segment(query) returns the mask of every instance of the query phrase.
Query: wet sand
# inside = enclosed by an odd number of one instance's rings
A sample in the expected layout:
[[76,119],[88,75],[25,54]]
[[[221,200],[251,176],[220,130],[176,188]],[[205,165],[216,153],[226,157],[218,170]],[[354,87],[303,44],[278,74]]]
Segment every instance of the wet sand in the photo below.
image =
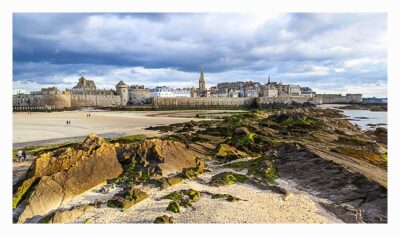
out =
[[[88,111],[67,111],[63,112],[43,113],[13,113],[13,141],[14,147],[19,147],[70,142],[80,140],[91,132],[107,137],[116,137],[130,135],[142,134],[148,136],[159,136],[159,131],[144,130],[145,127],[160,125],[168,125],[174,123],[186,122],[192,120],[202,120],[194,117],[197,114],[207,114],[219,112],[230,112],[228,111],[171,111],[167,112],[163,111],[137,112],[103,111],[90,112],[91,118],[86,117]],[[67,120],[71,121],[70,125],[65,124]]]

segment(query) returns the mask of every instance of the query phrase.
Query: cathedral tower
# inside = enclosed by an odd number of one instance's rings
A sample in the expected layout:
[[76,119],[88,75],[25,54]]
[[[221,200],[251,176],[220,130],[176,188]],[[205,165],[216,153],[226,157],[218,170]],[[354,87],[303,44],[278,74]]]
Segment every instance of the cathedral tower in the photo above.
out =
[[201,71],[199,81],[199,91],[201,92],[205,92],[206,90],[205,85],[204,74],[203,69],[203,65],[201,65]]

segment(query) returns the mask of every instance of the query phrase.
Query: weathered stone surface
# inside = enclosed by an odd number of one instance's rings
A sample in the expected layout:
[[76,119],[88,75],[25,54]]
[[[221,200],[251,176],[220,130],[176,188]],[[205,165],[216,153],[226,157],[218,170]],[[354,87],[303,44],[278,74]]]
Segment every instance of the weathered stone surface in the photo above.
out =
[[245,127],[240,127],[235,130],[235,134],[241,136],[245,136],[249,134],[251,132]]
[[171,186],[176,185],[182,182],[182,178],[178,177],[169,177],[167,178],[162,180],[161,187],[160,185],[161,190],[164,190],[170,187]]
[[382,127],[379,127],[372,131],[367,131],[366,133],[373,136],[377,142],[384,144],[387,144],[387,129]]
[[387,189],[376,182],[359,173],[355,173],[332,161],[324,159],[308,150],[305,146],[293,144],[284,144],[277,150],[275,164],[279,174],[282,179],[293,181],[299,189],[310,192],[321,198],[327,199],[336,204],[343,206],[347,205],[362,211],[362,217],[364,222],[369,222],[382,223],[386,222],[387,208]]
[[209,183],[210,185],[217,186],[231,185],[238,182],[245,182],[247,179],[247,177],[243,175],[231,172],[223,172],[218,174],[217,174],[212,177]]
[[175,213],[180,213],[180,208],[179,203],[175,201],[171,201],[167,208],[166,209],[166,210],[171,211]]
[[195,156],[192,152],[187,149],[185,145],[179,142],[169,140],[151,139],[136,145],[135,151],[132,155],[139,163],[145,167],[150,166],[154,168],[157,173],[163,176],[167,176],[171,174],[175,174],[180,172],[186,168],[196,167],[197,164]]
[[18,188],[16,192],[14,193],[13,198],[13,208],[16,208],[18,205],[24,198],[32,189],[35,184],[35,182],[37,179],[35,176],[24,181]]
[[82,205],[80,206],[74,207],[70,209],[57,211],[46,216],[42,218],[39,222],[40,223],[67,223],[71,222],[75,220],[84,214],[91,211],[95,208],[93,205]]
[[35,160],[29,173],[30,178],[36,177],[40,179],[32,191],[19,217],[18,222],[24,222],[31,217],[39,215],[43,215],[58,207],[63,203],[68,202],[71,198],[103,183],[107,180],[117,177],[122,173],[122,168],[117,159],[114,147],[102,138],[91,133],[80,146],[60,154],[58,150],[45,155],[40,156]]
[[107,206],[115,208],[121,208],[124,210],[126,210],[138,203],[149,197],[149,195],[145,192],[132,186],[131,186],[114,195],[112,199],[107,202]]
[[154,223],[165,224],[169,224],[174,223],[174,218],[171,216],[172,217],[165,215],[161,216],[160,216],[155,219]]
[[222,159],[232,160],[241,158],[245,158],[249,157],[246,153],[236,149],[235,147],[230,146],[226,144],[220,144],[217,151],[216,157]]

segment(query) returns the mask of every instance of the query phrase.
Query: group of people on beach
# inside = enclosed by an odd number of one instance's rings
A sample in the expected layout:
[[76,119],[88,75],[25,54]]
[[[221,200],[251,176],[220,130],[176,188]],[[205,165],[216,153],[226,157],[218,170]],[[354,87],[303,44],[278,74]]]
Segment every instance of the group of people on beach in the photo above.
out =
[[[68,119],[66,122],[67,125],[70,125],[71,123],[70,119],[69,121]],[[86,117],[91,117],[91,115],[89,112],[87,115],[86,113]]]
[[28,154],[26,150],[25,149],[23,150],[18,150],[16,155],[17,157],[17,161],[20,162],[26,161],[27,157],[28,159]]

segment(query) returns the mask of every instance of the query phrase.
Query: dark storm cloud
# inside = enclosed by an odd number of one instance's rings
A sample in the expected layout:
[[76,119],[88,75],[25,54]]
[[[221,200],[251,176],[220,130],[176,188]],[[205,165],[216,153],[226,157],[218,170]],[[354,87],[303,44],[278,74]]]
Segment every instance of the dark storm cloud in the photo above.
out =
[[[204,64],[211,84],[226,80],[252,80],[264,82],[269,74],[284,82],[292,82],[325,86],[327,80],[344,82],[337,85],[343,87],[351,83],[357,86],[378,81],[386,81],[386,14],[311,14],[307,13],[270,15],[266,14],[160,14],[146,13],[132,14],[128,13],[114,14],[103,13],[91,14],[75,14],[69,13],[39,14],[14,13],[13,18],[13,47],[14,81],[20,81],[14,86],[19,86],[24,81],[40,84],[69,85],[70,76],[76,76],[82,71],[86,71],[88,76],[107,76],[111,86],[115,79],[123,79],[134,82],[141,77],[146,78],[149,85],[162,82],[172,85],[179,86],[185,79],[190,86],[196,80],[200,64]],[[128,73],[136,68],[138,73]]]

